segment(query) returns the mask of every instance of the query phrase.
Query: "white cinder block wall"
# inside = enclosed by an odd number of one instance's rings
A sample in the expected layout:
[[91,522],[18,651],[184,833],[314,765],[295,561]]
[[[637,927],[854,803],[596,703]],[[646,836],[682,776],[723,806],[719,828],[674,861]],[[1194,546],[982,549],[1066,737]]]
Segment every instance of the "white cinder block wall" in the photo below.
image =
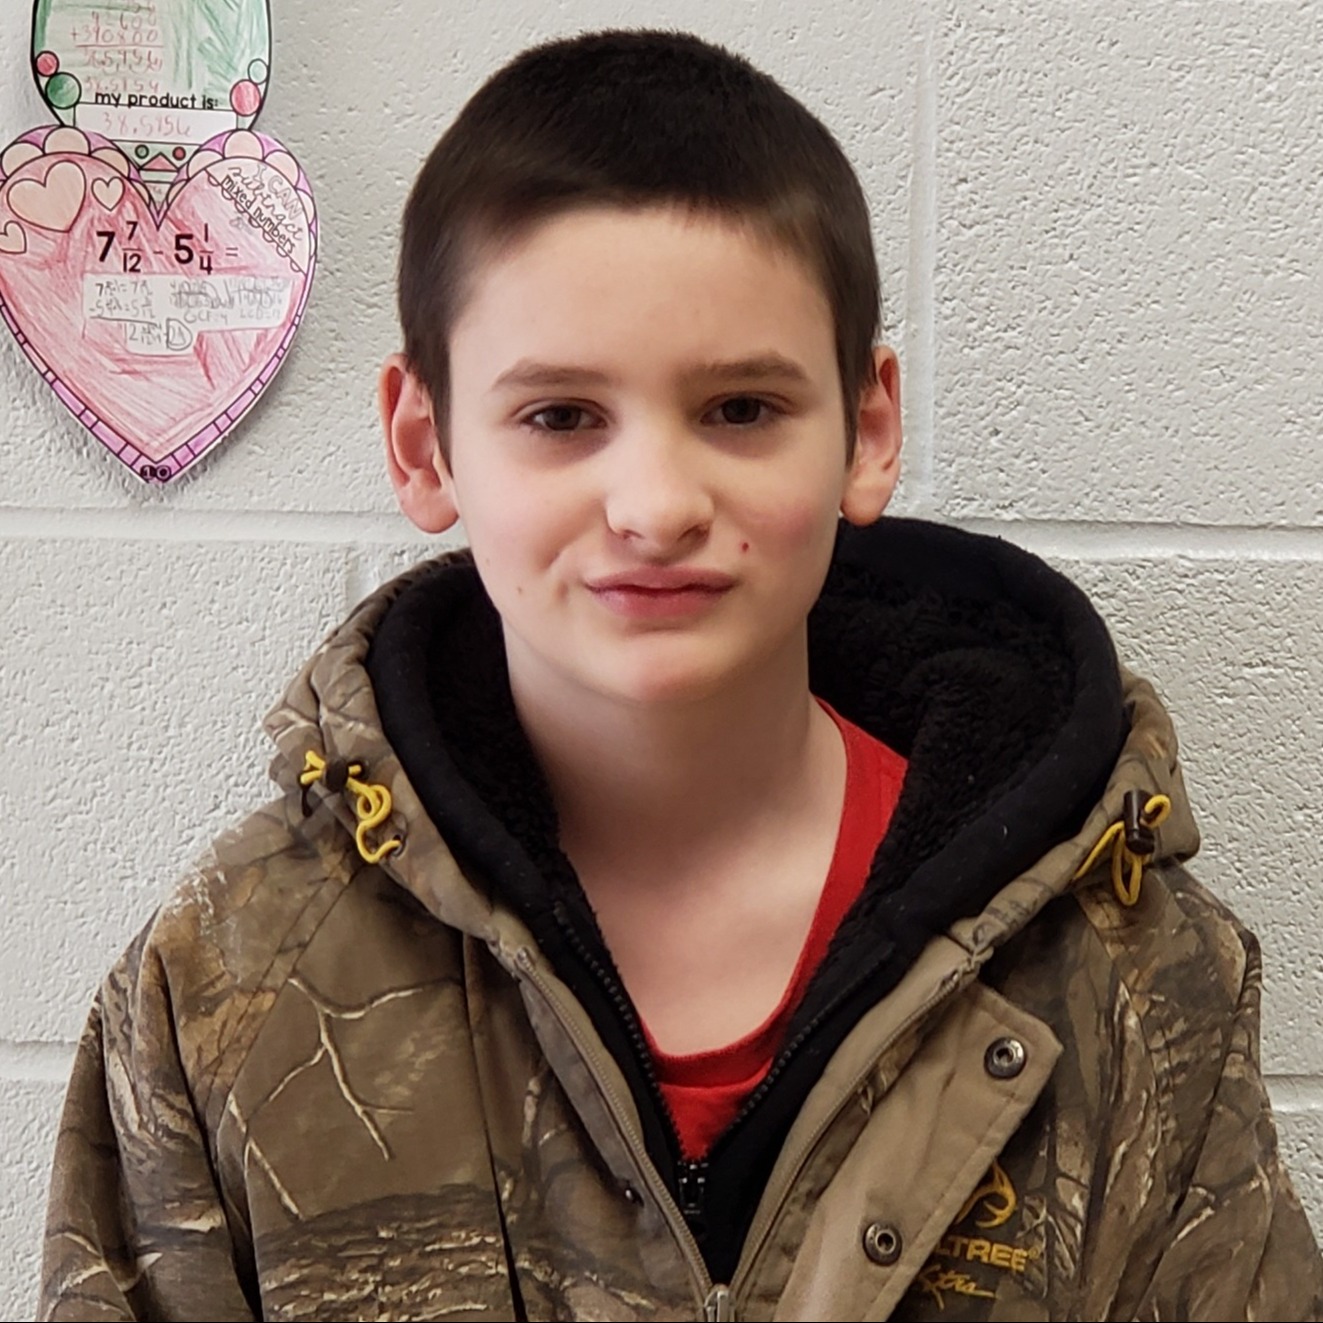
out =
[[[498,6],[273,0],[273,87],[260,126],[297,152],[316,185],[322,220],[321,269],[293,360],[243,428],[190,477],[164,491],[142,489],[68,418],[5,336],[0,344],[0,695],[5,751],[0,760],[0,888],[0,1317],[31,1317],[49,1151],[74,1040],[99,977],[210,835],[266,792],[259,717],[321,634],[372,584],[428,549],[395,512],[382,471],[373,405],[374,363],[396,345],[391,288],[396,222],[411,176],[442,126],[487,72],[532,40],[605,25],[683,26],[742,50],[804,98],[842,138],[874,202],[890,334],[903,358],[908,461],[900,509],[998,533],[1044,553],[1096,596],[1127,660],[1158,682],[1182,730],[1187,778],[1206,835],[1199,873],[1261,933],[1268,967],[1263,1052],[1291,1170],[1323,1234],[1323,961],[1318,905],[1323,886],[1323,385],[1323,28],[1312,0],[942,0],[813,0],[805,5],[506,1]],[[48,119],[28,77],[28,5],[0,5],[0,141]]]

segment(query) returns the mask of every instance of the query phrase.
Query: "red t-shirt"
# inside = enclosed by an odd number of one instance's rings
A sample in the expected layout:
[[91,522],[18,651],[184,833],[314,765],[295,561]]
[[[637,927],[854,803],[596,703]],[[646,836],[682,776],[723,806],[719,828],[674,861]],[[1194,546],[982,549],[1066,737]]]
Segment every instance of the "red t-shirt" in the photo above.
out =
[[863,889],[876,849],[887,829],[901,789],[908,762],[903,757],[844,718],[819,699],[842,733],[847,761],[845,798],[834,854],[815,914],[793,975],[780,1004],[760,1027],[724,1048],[688,1055],[672,1055],[661,1051],[644,1025],[662,1092],[673,1113],[686,1159],[699,1160],[737,1115],[744,1102],[767,1074],[783,1041],[786,1028],[843,917]]

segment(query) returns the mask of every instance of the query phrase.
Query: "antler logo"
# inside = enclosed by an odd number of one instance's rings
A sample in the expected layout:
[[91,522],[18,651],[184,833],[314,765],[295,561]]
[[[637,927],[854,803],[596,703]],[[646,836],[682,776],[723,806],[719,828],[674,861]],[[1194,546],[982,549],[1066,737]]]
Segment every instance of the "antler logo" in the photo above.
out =
[[982,1229],[990,1229],[1002,1226],[1011,1218],[1017,1206],[1017,1196],[1011,1181],[999,1164],[994,1160],[984,1180],[972,1193],[957,1215],[956,1224],[963,1222],[981,1203],[983,1215],[977,1219],[976,1226]]
[[[1022,1281],[1032,1264],[1043,1256],[1042,1244],[990,1238],[986,1233],[1007,1224],[1017,1210],[1019,1199],[1009,1176],[996,1160],[959,1210],[950,1230],[939,1241],[912,1288],[929,1296],[940,1310],[945,1308],[947,1295],[998,1297],[1004,1273]],[[966,1223],[975,1217],[972,1228]]]

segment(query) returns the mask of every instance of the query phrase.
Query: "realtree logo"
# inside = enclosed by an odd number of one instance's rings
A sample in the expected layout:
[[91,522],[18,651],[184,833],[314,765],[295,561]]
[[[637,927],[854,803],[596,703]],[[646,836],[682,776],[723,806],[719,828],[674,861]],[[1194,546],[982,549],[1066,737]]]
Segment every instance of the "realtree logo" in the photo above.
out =
[[988,1231],[1005,1225],[1016,1211],[1018,1200],[1012,1181],[995,1160],[986,1177],[971,1194],[956,1216],[953,1227],[939,1242],[922,1270],[915,1279],[915,1288],[932,1299],[939,1309],[944,1309],[947,1293],[964,1296],[996,1298],[996,1276],[985,1276],[980,1280],[973,1265],[1023,1275],[1029,1263],[1040,1257],[1038,1246],[1027,1247],[983,1236],[963,1234],[954,1229],[972,1218],[974,1229]]
[[981,1229],[992,1229],[1003,1225],[1013,1214],[1017,1206],[1017,1197],[1011,1181],[995,1159],[985,1179],[972,1193],[955,1218],[955,1225],[964,1222],[982,1201],[984,1215],[976,1220],[976,1225]]

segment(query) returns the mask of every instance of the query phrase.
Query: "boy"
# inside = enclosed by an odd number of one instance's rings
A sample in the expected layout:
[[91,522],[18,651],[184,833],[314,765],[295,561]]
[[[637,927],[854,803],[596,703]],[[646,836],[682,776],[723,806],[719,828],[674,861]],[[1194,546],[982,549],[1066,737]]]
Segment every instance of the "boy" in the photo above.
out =
[[269,719],[284,795],[225,837],[107,979],[79,1054],[56,1161],[42,1314],[50,1318],[1309,1318],[1323,1308],[1323,1265],[1277,1154],[1256,1056],[1259,967],[1255,942],[1180,866],[1196,847],[1169,722],[1150,687],[1119,669],[1103,623],[1075,588],[1041,563],[1001,542],[880,516],[896,484],[900,440],[898,364],[877,336],[877,278],[865,203],[844,155],[808,111],[743,61],[686,36],[611,32],[529,51],[480,89],[427,161],[406,209],[399,281],[406,352],[387,361],[379,387],[390,475],[405,514],[429,533],[463,522],[472,547],[415,570],[369,599],[321,649]]

